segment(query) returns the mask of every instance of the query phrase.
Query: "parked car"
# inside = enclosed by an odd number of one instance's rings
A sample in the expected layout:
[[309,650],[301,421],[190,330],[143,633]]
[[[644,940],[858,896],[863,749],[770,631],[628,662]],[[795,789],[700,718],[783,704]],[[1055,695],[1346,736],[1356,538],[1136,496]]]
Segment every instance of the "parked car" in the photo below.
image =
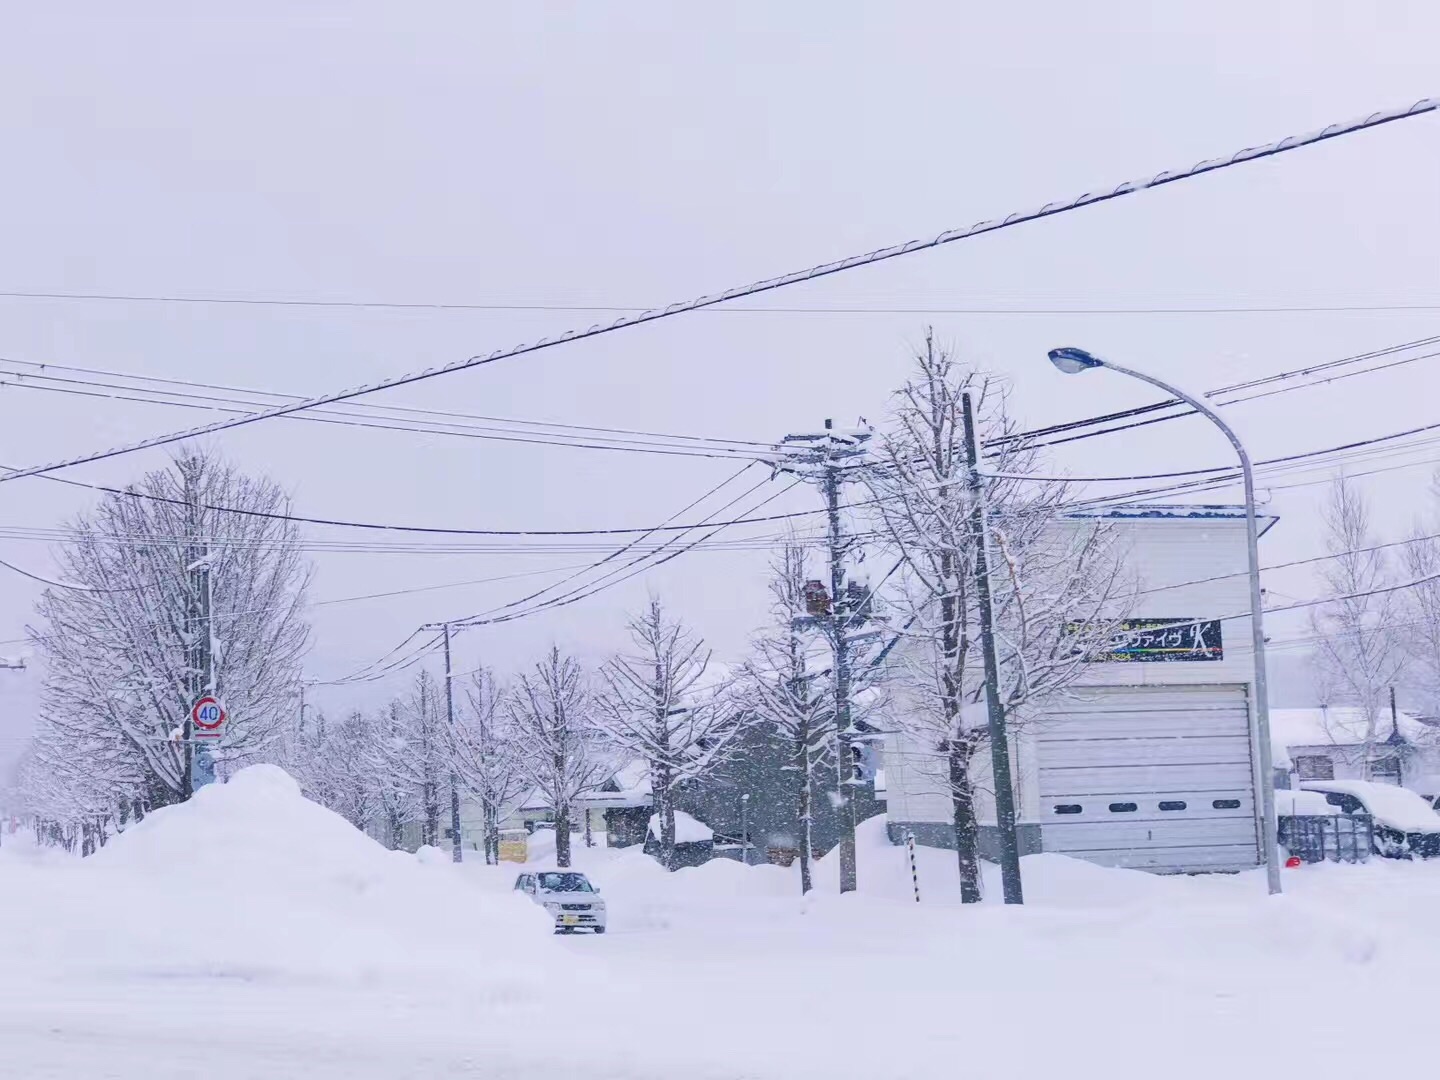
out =
[[580,929],[588,929],[599,935],[606,931],[607,917],[606,904],[597,890],[584,874],[570,869],[521,873],[516,879],[515,890],[521,891],[554,915],[556,932],[570,932]]
[[1361,780],[1304,781],[1301,789],[1322,793],[1328,802],[1346,814],[1369,814],[1374,821],[1374,853],[1389,858],[1430,858],[1440,856],[1440,814],[1423,798],[1410,790],[1391,785]]

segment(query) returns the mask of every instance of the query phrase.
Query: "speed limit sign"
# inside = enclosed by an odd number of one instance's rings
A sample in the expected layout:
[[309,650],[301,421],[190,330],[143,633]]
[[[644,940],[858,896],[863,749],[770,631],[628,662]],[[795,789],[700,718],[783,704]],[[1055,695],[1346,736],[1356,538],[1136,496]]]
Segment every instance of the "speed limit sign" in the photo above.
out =
[[214,696],[206,695],[198,699],[192,707],[190,717],[196,738],[220,738],[227,715],[224,708]]

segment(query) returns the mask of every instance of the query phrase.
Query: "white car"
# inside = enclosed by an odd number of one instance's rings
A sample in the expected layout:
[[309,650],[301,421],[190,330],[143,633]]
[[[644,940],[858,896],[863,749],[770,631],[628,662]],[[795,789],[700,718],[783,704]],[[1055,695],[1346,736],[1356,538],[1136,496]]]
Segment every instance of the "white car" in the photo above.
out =
[[1419,795],[1398,786],[1362,780],[1302,781],[1302,790],[1320,793],[1330,805],[1337,807],[1343,814],[1368,814],[1373,822],[1373,851],[1384,858],[1408,859],[1440,857],[1440,816],[1434,807]]
[[552,870],[519,874],[514,889],[524,893],[554,916],[556,931],[561,933],[582,929],[592,930],[596,934],[602,934],[606,931],[607,915],[605,902],[584,874],[570,870]]

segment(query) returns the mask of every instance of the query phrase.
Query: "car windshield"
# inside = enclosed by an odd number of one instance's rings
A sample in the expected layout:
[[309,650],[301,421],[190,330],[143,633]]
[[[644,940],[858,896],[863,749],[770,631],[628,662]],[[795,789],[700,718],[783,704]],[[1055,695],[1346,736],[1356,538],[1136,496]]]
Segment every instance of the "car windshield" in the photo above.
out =
[[538,875],[539,885],[542,890],[554,892],[593,892],[591,885],[583,874],[575,873],[542,873]]

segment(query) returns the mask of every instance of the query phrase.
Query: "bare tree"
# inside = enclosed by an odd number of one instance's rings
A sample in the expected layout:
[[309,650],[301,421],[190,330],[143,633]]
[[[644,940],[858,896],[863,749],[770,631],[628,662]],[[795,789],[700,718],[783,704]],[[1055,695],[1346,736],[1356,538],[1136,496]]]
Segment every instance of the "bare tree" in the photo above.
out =
[[570,866],[571,813],[576,796],[594,787],[603,778],[607,762],[598,741],[594,720],[594,705],[586,676],[578,661],[553,648],[530,672],[521,675],[508,701],[508,711],[521,754],[522,767],[530,783],[546,798],[555,815],[557,866]]
[[[1382,740],[1381,719],[1387,712],[1388,691],[1403,676],[1408,658],[1394,627],[1400,618],[1402,601],[1395,591],[1384,591],[1393,581],[1386,550],[1376,550],[1365,497],[1349,480],[1342,476],[1332,482],[1322,515],[1328,558],[1319,573],[1327,603],[1315,608],[1310,619],[1316,640],[1316,674],[1324,698],[1358,707],[1362,717],[1362,776],[1369,778],[1376,745]],[[1411,548],[1409,560],[1423,560],[1427,554],[1424,548]],[[1352,741],[1354,733],[1336,733],[1336,742]]]
[[339,813],[358,829],[367,830],[381,811],[380,789],[374,767],[374,756],[377,728],[373,718],[357,709],[336,725],[329,723],[324,713],[316,710],[314,722],[305,724],[292,740],[286,764],[307,797]]
[[499,823],[506,811],[524,792],[527,781],[509,714],[500,707],[505,698],[491,671],[482,668],[474,673],[465,690],[467,708],[458,710],[456,725],[449,733],[450,749],[457,773],[463,785],[479,802],[482,808],[484,853],[487,864],[497,864],[499,860]]
[[[1403,636],[1408,662],[1407,668],[1408,684],[1421,696],[1430,712],[1440,709],[1440,543],[1434,536],[1440,515],[1434,515],[1423,525],[1417,524],[1402,551],[1401,558],[1406,579],[1416,583],[1397,597],[1401,623],[1407,631]],[[1431,481],[1432,504],[1440,510],[1440,472]]]
[[891,667],[897,698],[896,722],[925,750],[916,767],[930,770],[950,800],[964,902],[979,901],[978,830],[974,805],[976,756],[988,749],[988,732],[980,708],[985,693],[975,584],[978,537],[964,438],[963,396],[971,395],[977,425],[988,449],[983,500],[992,553],[990,573],[1001,678],[1000,700],[1015,725],[1022,707],[1059,692],[1082,675],[1086,661],[1109,640],[1115,630],[1111,610],[1123,583],[1112,531],[1096,521],[1064,521],[1065,483],[1022,478],[1038,472],[1038,451],[1015,437],[1000,382],[962,367],[928,332],[910,380],[898,391],[889,429],[882,438],[878,465],[867,471],[881,529],[902,559],[901,604],[907,610],[903,642]]
[[[225,702],[231,718],[215,752],[219,765],[232,768],[271,754],[298,690],[299,664],[309,633],[301,616],[308,573],[300,559],[296,526],[285,518],[289,501],[271,481],[246,476],[204,452],[184,451],[169,470],[150,473],[125,493],[106,495],[96,508],[74,520],[58,558],[68,587],[47,589],[37,608],[43,624],[34,641],[46,659],[41,728],[67,743],[90,747],[144,786],[146,804],[158,806],[186,796],[190,785],[188,745],[175,737],[198,693],[213,692]],[[213,668],[207,674],[196,666],[201,644],[209,645]],[[200,614],[209,600],[208,640]],[[208,572],[208,590],[201,587],[200,565]]]
[[411,743],[412,731],[403,702],[395,698],[373,718],[373,735],[363,764],[370,781],[371,789],[384,823],[388,846],[398,850],[404,846],[404,827],[421,816],[421,801],[412,762],[413,754]]
[[602,669],[605,690],[600,699],[599,724],[618,751],[647,762],[658,826],[661,863],[674,867],[676,836],[674,798],[678,788],[716,768],[733,746],[744,714],[703,693],[703,683],[711,657],[702,639],[665,612],[662,602],[653,596],[644,611],[627,624],[633,651],[613,657]]
[[442,782],[448,773],[450,760],[442,700],[435,677],[423,668],[415,677],[412,691],[403,701],[392,704],[388,714],[390,721],[387,737],[381,745],[382,761],[394,780],[410,789],[416,801],[416,812],[421,825],[421,844],[433,846],[439,843]]
[[800,826],[798,857],[803,895],[812,889],[814,798],[823,787],[822,772],[834,768],[835,716],[833,694],[825,662],[828,650],[818,660],[807,646],[813,637],[798,630],[796,620],[806,616],[804,549],[792,538],[779,552],[772,566],[771,584],[773,624],[757,636],[738,685],[738,700],[755,715],[756,722],[779,736],[789,746],[790,760],[785,769],[791,773],[797,818]]

